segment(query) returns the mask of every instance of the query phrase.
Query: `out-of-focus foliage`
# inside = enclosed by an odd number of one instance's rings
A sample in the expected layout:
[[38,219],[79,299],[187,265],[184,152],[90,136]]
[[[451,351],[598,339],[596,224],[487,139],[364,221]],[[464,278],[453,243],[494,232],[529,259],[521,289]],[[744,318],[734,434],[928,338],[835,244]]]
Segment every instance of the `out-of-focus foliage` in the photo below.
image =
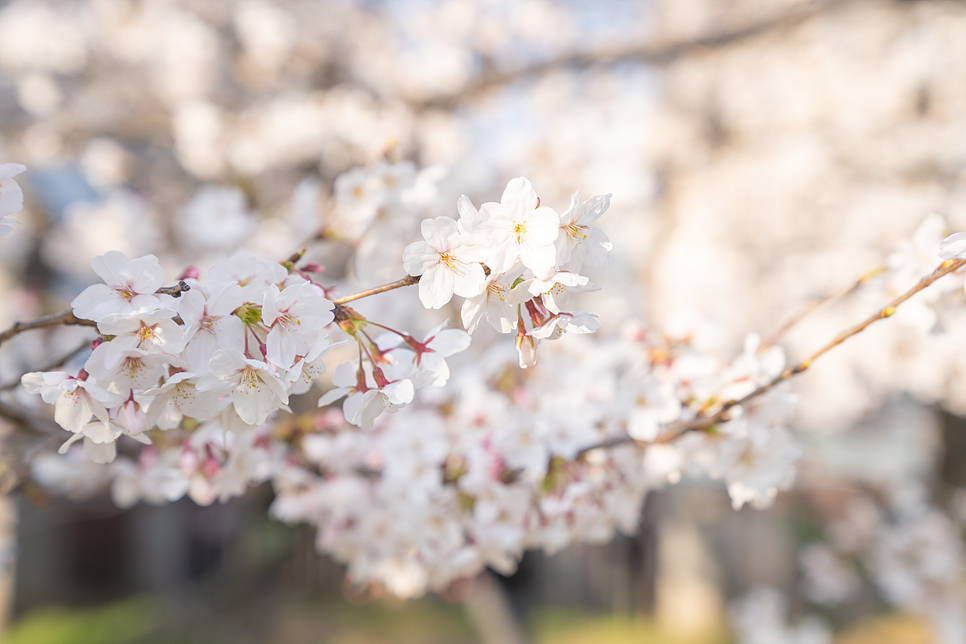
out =
[[18,621],[4,636],[4,642],[11,644],[127,644],[138,641],[156,629],[159,624],[158,606],[147,597],[141,597],[112,605],[84,610],[57,608],[44,608],[31,613]]

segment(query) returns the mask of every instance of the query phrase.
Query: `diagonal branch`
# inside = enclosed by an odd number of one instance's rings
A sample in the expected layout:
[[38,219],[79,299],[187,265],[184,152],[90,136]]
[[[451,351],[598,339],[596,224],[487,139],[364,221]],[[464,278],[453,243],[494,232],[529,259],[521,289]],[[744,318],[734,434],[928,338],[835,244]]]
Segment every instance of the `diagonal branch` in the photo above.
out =
[[785,321],[774,333],[761,343],[759,352],[775,344],[781,337],[805,318],[829,304],[846,299],[854,293],[868,281],[884,272],[887,267],[881,266],[868,272],[862,276],[851,286],[846,290],[837,294],[823,296],[812,301]]
[[[17,322],[10,328],[0,334],[0,344],[25,331],[36,329],[62,325],[75,325],[96,327],[97,323],[91,320],[82,319],[75,316],[72,309],[67,309],[59,312],[50,314],[25,322]],[[170,295],[177,298],[184,292],[190,290],[190,286],[185,281],[179,281],[176,285],[159,289],[154,293]]]
[[595,448],[610,447],[636,442],[644,445],[658,443],[667,443],[690,431],[706,429],[716,424],[730,419],[730,410],[761,396],[791,377],[807,370],[815,360],[851,337],[858,334],[877,321],[890,317],[894,314],[897,307],[942,277],[966,265],[966,259],[946,260],[931,274],[921,279],[917,285],[865,320],[841,333],[828,343],[797,364],[788,367],[780,374],[742,398],[729,400],[710,416],[699,416],[690,421],[679,421],[668,425],[667,430],[661,434],[653,441],[642,443],[629,436],[616,437],[582,449],[577,453],[578,458]]
[[4,418],[12,424],[29,433],[48,436],[60,434],[61,428],[45,418],[36,418],[32,417],[25,412],[1,401],[0,402],[0,418]]
[[407,276],[399,280],[359,292],[333,300],[333,303],[337,305],[343,304],[377,294],[416,284],[420,281],[420,276]]
[[[92,345],[90,341],[85,341],[72,350],[58,358],[40,367],[29,370],[44,372],[50,371],[62,365],[71,359],[76,355],[85,349],[89,349]],[[22,376],[10,382],[0,386],[0,391],[13,389],[21,384]]]
[[95,321],[77,318],[74,314],[72,309],[67,309],[56,313],[50,314],[25,322],[17,322],[9,329],[0,334],[0,344],[10,339],[20,333],[29,330],[61,325],[76,325],[97,327]]
[[592,52],[580,52],[506,71],[500,71],[489,67],[474,80],[455,93],[440,95],[423,100],[409,101],[409,105],[416,110],[440,109],[449,110],[491,89],[505,85],[524,78],[541,75],[560,68],[583,69],[599,65],[614,65],[627,62],[664,65],[689,54],[718,49],[754,38],[774,30],[793,28],[809,18],[826,10],[840,7],[845,3],[841,0],[820,0],[806,3],[781,15],[773,16],[723,32],[714,33],[683,41],[656,44],[647,43],[621,47],[607,48]]

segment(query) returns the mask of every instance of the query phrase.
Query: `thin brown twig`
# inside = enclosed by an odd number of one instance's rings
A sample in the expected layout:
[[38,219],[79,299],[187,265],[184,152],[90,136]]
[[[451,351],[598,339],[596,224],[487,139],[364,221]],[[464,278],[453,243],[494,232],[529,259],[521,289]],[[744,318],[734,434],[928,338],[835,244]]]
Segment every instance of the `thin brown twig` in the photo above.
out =
[[806,20],[827,10],[837,9],[846,3],[841,0],[818,0],[806,3],[788,12],[766,18],[725,31],[703,35],[692,39],[673,42],[635,44],[622,47],[608,47],[592,52],[579,52],[505,71],[489,66],[471,82],[457,92],[407,101],[412,110],[423,111],[433,109],[450,110],[494,88],[504,86],[520,79],[539,75],[562,68],[583,69],[601,65],[614,65],[627,62],[634,62],[652,65],[666,65],[687,55],[711,51],[749,40],[779,30],[794,28]]
[[[43,372],[50,371],[64,364],[82,351],[91,347],[91,341],[85,341],[59,358],[31,371],[36,371]],[[20,385],[22,376],[15,380],[0,386],[0,391],[10,390]]]
[[759,350],[763,350],[773,345],[786,333],[804,319],[824,306],[845,299],[854,293],[869,280],[885,271],[887,267],[879,267],[866,273],[847,289],[837,294],[823,296],[812,301],[785,321],[778,329],[761,344]]
[[48,436],[55,433],[60,428],[46,419],[34,419],[30,417],[22,411],[0,400],[0,417],[7,419],[10,422],[29,432]]
[[[15,322],[13,326],[0,334],[0,344],[25,331],[35,329],[61,325],[97,326],[96,321],[77,318],[74,314],[72,309],[67,309],[59,312],[50,314],[25,322]],[[185,281],[179,281],[176,285],[159,288],[154,294],[166,294],[177,298],[183,293],[191,289]]]
[[365,290],[333,300],[334,304],[339,305],[343,304],[377,294],[416,284],[420,281],[420,276],[407,276],[399,280],[383,285]]
[[741,398],[729,400],[710,416],[700,416],[690,421],[673,423],[653,441],[646,442],[638,441],[629,436],[616,437],[582,449],[576,454],[579,457],[594,449],[612,447],[636,442],[643,445],[667,443],[690,431],[705,429],[729,419],[729,412],[732,408],[741,405],[766,393],[782,382],[807,370],[816,359],[879,320],[887,318],[894,314],[897,307],[942,277],[966,265],[966,259],[946,260],[931,274],[921,279],[917,285],[892,301],[879,311],[863,321],[838,335],[831,341],[797,364],[788,367],[778,376]]
[[0,344],[20,333],[29,330],[54,326],[63,325],[97,326],[95,321],[77,318],[74,314],[72,309],[67,309],[56,313],[50,314],[25,322],[17,322],[8,330],[0,333]]

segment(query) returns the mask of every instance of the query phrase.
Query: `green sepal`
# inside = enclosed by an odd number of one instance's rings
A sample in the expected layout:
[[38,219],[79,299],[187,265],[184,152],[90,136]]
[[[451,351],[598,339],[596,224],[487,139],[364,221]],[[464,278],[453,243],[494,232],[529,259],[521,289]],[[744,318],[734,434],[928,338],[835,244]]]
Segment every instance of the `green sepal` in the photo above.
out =
[[236,309],[234,313],[239,317],[246,326],[254,326],[261,322],[261,308],[257,305],[250,303],[246,303]]

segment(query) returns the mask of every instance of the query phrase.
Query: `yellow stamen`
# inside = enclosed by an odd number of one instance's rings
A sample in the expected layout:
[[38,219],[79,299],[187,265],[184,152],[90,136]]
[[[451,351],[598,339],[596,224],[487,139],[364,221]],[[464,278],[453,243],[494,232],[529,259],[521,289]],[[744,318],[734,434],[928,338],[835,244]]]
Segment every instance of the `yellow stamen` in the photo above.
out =
[[453,270],[457,267],[458,261],[451,253],[447,252],[440,252],[440,260],[448,269]]
[[586,226],[581,226],[571,223],[563,227],[567,235],[575,239],[579,243],[587,238]]

